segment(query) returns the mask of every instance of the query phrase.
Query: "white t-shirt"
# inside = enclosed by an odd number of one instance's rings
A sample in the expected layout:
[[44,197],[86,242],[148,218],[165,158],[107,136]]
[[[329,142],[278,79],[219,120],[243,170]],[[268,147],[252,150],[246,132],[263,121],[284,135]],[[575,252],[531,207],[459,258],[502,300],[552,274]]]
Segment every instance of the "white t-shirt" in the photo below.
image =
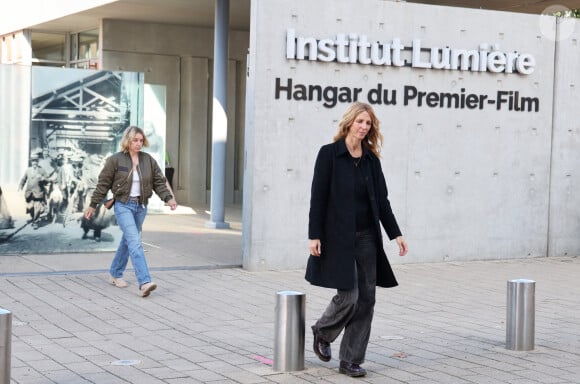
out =
[[139,197],[141,194],[140,182],[140,178],[139,174],[137,171],[133,172],[133,176],[130,194],[131,197]]

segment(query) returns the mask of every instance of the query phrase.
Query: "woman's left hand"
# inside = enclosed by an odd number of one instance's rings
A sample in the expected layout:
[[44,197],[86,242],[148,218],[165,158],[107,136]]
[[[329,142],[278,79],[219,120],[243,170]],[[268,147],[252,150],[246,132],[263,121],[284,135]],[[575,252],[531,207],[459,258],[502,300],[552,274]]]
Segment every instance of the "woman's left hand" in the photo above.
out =
[[396,238],[396,241],[399,247],[399,254],[400,256],[404,256],[407,254],[408,250],[408,246],[406,240],[402,237],[404,236],[400,236]]
[[172,209],[170,210],[175,210],[177,207],[177,203],[175,199],[172,199],[166,202],[166,204]]
[[85,210],[84,215],[84,217],[88,220],[90,220],[95,211],[95,208],[89,207]]

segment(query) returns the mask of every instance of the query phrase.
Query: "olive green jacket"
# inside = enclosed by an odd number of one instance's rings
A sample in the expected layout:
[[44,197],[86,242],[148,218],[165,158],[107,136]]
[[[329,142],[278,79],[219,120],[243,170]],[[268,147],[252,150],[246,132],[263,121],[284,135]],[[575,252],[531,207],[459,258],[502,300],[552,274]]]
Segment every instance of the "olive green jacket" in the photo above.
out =
[[[132,172],[133,164],[130,154],[125,152],[119,152],[107,158],[104,166],[99,175],[97,184],[91,198],[90,206],[94,208],[104,200],[109,190],[113,193],[114,198],[126,204],[129,198],[132,182]],[[167,186],[168,184],[165,177],[156,161],[147,153],[143,152],[139,152],[139,164],[136,170],[139,172],[141,184],[141,200],[142,204],[147,205],[148,199],[152,196],[153,190],[165,203],[174,198],[172,193]]]

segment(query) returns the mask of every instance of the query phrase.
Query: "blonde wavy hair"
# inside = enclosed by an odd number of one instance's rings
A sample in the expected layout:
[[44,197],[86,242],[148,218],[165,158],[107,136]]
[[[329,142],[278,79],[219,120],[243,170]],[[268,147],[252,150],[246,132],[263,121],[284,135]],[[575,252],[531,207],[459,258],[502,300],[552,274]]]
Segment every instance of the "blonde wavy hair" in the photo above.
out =
[[142,129],[136,126],[130,126],[124,131],[123,136],[120,143],[120,148],[122,152],[128,153],[130,148],[130,144],[137,134],[141,134],[143,137],[143,146],[148,148],[149,144],[147,137]]
[[380,131],[380,123],[373,109],[369,104],[361,102],[355,102],[349,106],[344,113],[338,125],[338,130],[333,139],[334,142],[341,140],[347,137],[349,131],[356,118],[360,113],[367,112],[371,119],[371,128],[365,137],[362,141],[362,145],[373,153],[379,159],[383,141],[383,136]]

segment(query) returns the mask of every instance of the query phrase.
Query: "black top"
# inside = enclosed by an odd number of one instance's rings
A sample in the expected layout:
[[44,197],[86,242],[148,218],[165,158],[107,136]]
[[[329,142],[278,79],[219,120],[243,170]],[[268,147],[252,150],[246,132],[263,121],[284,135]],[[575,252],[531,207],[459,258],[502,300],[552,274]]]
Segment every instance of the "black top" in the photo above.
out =
[[372,227],[372,212],[370,204],[369,195],[365,181],[360,168],[361,157],[356,158],[351,156],[353,163],[356,168],[355,186],[354,190],[355,204],[356,230],[357,232],[366,230]]

